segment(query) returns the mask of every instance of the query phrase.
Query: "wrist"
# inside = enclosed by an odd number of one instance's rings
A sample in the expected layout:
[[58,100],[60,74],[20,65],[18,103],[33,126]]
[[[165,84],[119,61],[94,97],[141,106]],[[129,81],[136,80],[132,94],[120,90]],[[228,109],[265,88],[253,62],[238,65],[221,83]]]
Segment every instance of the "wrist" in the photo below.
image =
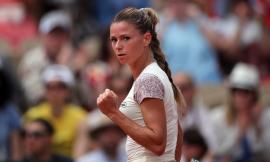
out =
[[114,120],[119,116],[120,112],[119,110],[114,110],[116,111],[112,111],[107,115],[112,121],[116,121]]

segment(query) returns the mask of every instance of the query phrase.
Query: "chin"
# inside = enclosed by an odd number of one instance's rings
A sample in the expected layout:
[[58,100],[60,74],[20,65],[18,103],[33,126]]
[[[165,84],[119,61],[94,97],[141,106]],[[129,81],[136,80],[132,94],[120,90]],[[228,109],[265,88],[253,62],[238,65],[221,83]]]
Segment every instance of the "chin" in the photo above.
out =
[[121,64],[127,64],[127,60],[122,59],[118,59],[118,60],[120,63]]

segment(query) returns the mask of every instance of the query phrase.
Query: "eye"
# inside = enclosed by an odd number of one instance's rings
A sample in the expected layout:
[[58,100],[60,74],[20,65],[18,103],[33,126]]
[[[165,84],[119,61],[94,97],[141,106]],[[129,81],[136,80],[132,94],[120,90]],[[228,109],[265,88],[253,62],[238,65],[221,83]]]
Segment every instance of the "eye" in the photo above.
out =
[[123,40],[127,40],[126,41],[130,39],[130,37],[126,36],[125,37],[124,35]]
[[117,39],[113,37],[109,39],[111,40],[110,41],[113,43],[117,41]]

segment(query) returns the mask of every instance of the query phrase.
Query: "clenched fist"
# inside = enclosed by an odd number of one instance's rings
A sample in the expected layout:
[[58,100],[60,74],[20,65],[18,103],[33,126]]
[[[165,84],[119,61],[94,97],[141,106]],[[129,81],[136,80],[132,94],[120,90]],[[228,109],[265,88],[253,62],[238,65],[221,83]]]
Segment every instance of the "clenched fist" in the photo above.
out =
[[106,89],[103,93],[98,96],[97,100],[97,104],[99,108],[104,114],[108,116],[113,113],[120,110],[117,108],[119,107],[118,102],[118,97],[112,90]]

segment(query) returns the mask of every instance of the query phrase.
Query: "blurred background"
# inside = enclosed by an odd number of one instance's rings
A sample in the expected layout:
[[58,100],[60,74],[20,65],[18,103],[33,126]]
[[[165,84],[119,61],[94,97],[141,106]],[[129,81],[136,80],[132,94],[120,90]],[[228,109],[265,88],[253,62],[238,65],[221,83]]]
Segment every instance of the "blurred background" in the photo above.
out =
[[25,162],[40,161],[51,161],[64,162],[68,161],[89,162],[120,162],[127,161],[124,148],[125,138],[123,132],[108,119],[99,112],[96,106],[96,98],[106,87],[114,90],[123,101],[133,82],[129,69],[124,65],[119,64],[111,48],[109,37],[109,26],[114,15],[123,8],[130,7],[142,8],[151,7],[157,11],[160,21],[156,28],[161,45],[173,75],[174,82],[181,90],[187,102],[188,107],[187,114],[179,120],[184,130],[184,139],[181,162],[188,162],[194,159],[206,162],[270,162],[270,23],[270,0],[102,0],[0,0],[0,161],[21,161]]

